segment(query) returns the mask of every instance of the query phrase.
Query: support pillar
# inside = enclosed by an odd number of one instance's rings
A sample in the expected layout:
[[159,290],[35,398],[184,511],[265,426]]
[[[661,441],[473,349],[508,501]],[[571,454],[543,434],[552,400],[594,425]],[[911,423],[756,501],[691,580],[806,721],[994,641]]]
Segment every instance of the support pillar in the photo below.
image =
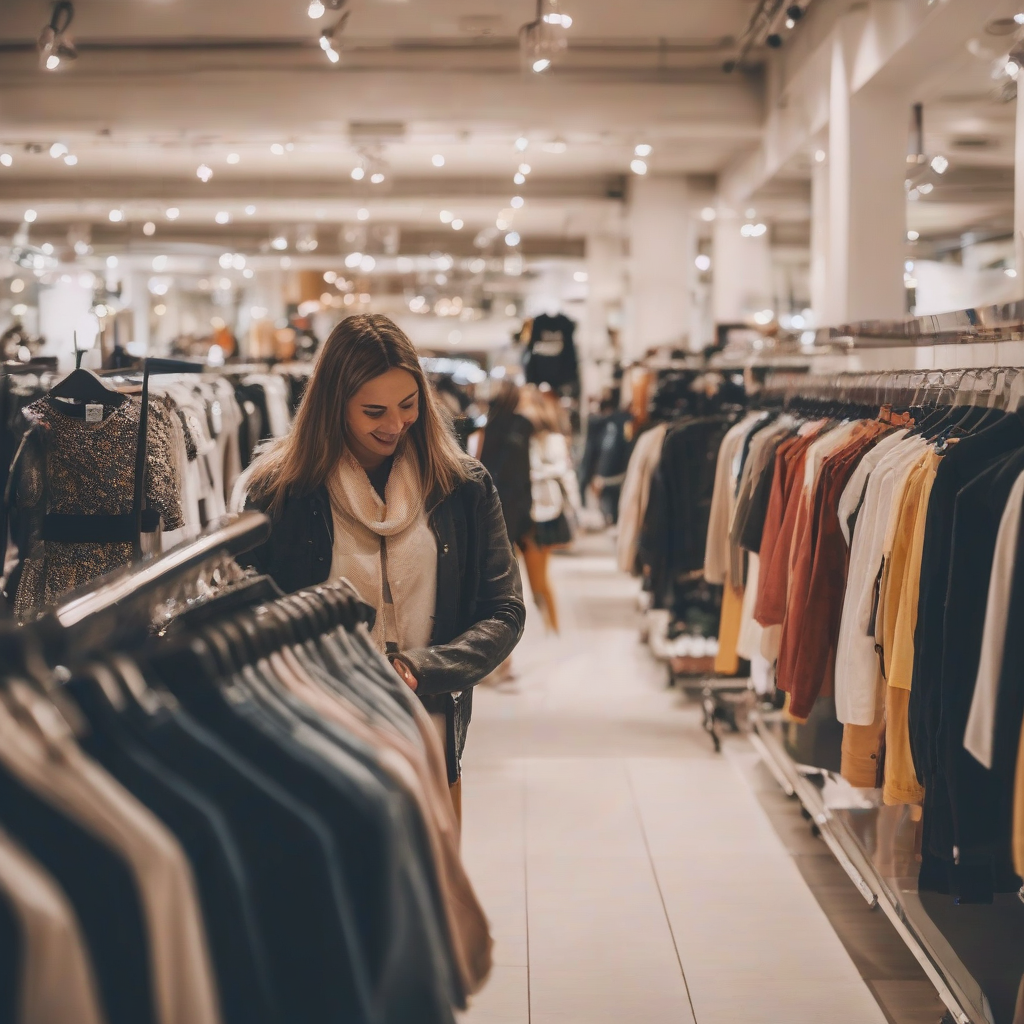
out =
[[906,223],[906,192],[904,187],[910,102],[904,96],[875,89],[869,83],[851,95],[850,82],[852,71],[844,44],[844,33],[839,31],[833,41],[830,90],[830,112],[828,158],[828,321],[835,324],[875,319],[900,319],[906,315],[903,276]]
[[[834,321],[830,306],[829,283],[829,169],[827,160],[827,148],[816,147],[811,158],[811,246],[810,281],[811,305],[815,326],[826,325]],[[825,153],[826,159],[822,161],[817,160],[817,153]]]
[[630,181],[629,229],[630,235],[630,326],[626,342],[626,356],[636,357],[653,347],[668,345],[686,347],[690,341],[692,291],[695,280],[696,239],[691,197],[685,179],[681,177],[635,176]]
[[712,300],[715,324],[736,324],[750,321],[756,312],[775,311],[771,255],[768,232],[757,236],[745,236],[740,232],[747,219],[734,211],[720,209],[714,225],[712,266],[713,280]]
[[1024,75],[1019,75],[1016,105],[1015,159],[1014,164],[1014,245],[1016,277],[1016,295],[1018,299],[1024,298],[1024,97],[1020,94],[1024,88]]

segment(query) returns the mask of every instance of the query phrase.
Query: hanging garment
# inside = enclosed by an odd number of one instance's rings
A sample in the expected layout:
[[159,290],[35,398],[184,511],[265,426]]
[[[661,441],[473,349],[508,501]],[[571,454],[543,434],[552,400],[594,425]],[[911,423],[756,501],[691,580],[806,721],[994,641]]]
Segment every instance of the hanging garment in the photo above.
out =
[[997,536],[986,604],[985,622],[979,666],[964,741],[965,748],[986,768],[992,768],[995,726],[1000,677],[1009,622],[1009,607],[1024,495],[1024,472],[1015,481],[1002,516]]
[[575,322],[563,314],[552,316],[542,314],[534,318],[528,344],[523,358],[526,382],[533,384],[547,383],[557,390],[568,388],[576,392],[579,386],[579,375],[574,340]]
[[619,499],[618,518],[619,529],[616,543],[617,563],[620,570],[635,575],[639,570],[637,562],[641,527],[645,516],[650,494],[651,479],[660,459],[663,442],[668,429],[668,424],[661,423],[642,433],[637,440],[627,468],[626,476]]
[[[20,567],[10,580],[16,588],[15,611],[24,620],[75,588],[132,561],[137,526],[133,509],[136,454],[139,434],[140,403],[131,399],[116,407],[103,406],[103,420],[94,423],[66,414],[44,398],[23,410],[29,429],[22,441],[9,484],[7,500],[10,515],[12,540],[17,548]],[[172,452],[170,426],[159,402],[150,403],[144,497],[169,530],[183,526],[179,481]]]

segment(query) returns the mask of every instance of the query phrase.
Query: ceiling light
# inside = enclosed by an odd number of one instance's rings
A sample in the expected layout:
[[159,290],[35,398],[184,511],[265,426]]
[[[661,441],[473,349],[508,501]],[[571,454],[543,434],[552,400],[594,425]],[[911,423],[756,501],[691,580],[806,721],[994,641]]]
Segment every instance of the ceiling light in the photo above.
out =
[[1020,71],[1020,65],[1014,60],[1008,60],[1004,66],[1004,70],[1007,76],[1015,79]]
[[521,172],[517,172],[514,176],[513,180],[515,185],[523,185],[526,181],[526,177]]
[[175,220],[179,217],[180,211],[176,208],[172,207],[167,209],[165,213],[166,218],[171,221]]
[[456,218],[451,222],[451,226],[455,231],[461,230],[464,226],[464,222],[461,218]]
[[218,262],[222,269],[228,269],[231,267],[233,255],[232,253],[226,252],[221,255]]
[[788,29],[793,29],[796,23],[794,19],[788,17],[785,21],[785,27]]
[[937,173],[942,174],[949,168],[949,162],[947,158],[942,155],[936,155],[931,161],[930,167]]
[[80,239],[74,243],[74,249],[76,254],[80,256],[88,255],[93,250],[87,241]]
[[1009,278],[1016,278],[1017,274],[1016,269],[1012,268],[1004,268],[1004,274]]
[[575,271],[573,277],[575,282],[580,283],[586,283],[588,280],[588,273],[585,271]]
[[375,258],[370,255],[363,255],[360,260],[358,265],[361,272],[368,273],[374,270],[376,263]]
[[635,146],[634,152],[636,157],[646,157],[651,154],[653,147],[648,144],[639,144]]
[[41,247],[42,252],[46,255],[52,255],[54,251],[54,246],[48,242],[43,244]]
[[470,262],[469,267],[470,271],[475,274],[483,273],[486,269],[486,261],[480,258],[477,258]]
[[24,212],[23,217],[23,221],[27,223],[32,223],[36,221],[37,217],[37,213],[34,209],[29,209]]
[[911,260],[907,260],[905,263],[905,272],[912,273],[914,269],[914,262]]
[[646,175],[648,168],[646,162],[638,158],[631,160],[630,167],[633,172],[638,175]]
[[273,155],[279,156],[284,154],[285,150],[283,145],[279,143],[275,143],[270,146],[270,150]]
[[917,186],[917,190],[922,194],[928,194],[932,192],[934,188],[933,184],[929,182],[925,182]]
[[454,218],[454,214],[447,210],[441,210],[439,216],[441,223],[450,224]]
[[292,142],[287,142],[285,146],[286,151],[290,152],[295,149],[295,144]]
[[747,219],[751,220],[756,217],[756,208],[749,208],[745,210],[745,215]]
[[363,254],[359,252],[354,252],[345,257],[345,266],[350,269],[354,269],[359,267],[363,257]]
[[434,167],[439,168],[445,166],[445,157],[441,154],[434,154],[431,159],[431,162]]
[[709,206],[710,207],[705,207],[701,210],[700,215],[701,219],[706,222],[711,222],[715,220],[717,216],[717,212],[714,208]]
[[167,311],[166,305],[162,303],[158,303],[153,307],[153,311],[155,315],[159,316],[163,316]]
[[12,306],[11,311],[12,315],[17,316],[23,316],[27,314],[28,308],[26,304],[22,303],[19,303]]
[[1024,25],[1024,13],[1018,13],[1014,15],[1013,20],[1019,25]]
[[326,283],[331,284],[336,283],[338,275],[334,270],[329,270],[323,274],[323,278]]
[[523,207],[524,203],[524,199],[520,196],[513,196],[510,202],[510,206],[514,209],[519,209]]
[[17,278],[11,281],[10,288],[11,292],[16,294],[22,292],[25,287],[25,281],[19,278]]
[[64,161],[67,166],[73,166],[77,165],[78,161],[78,157],[73,154],[68,154],[64,156]]
[[0,153],[0,165],[7,167],[12,166],[13,162],[13,158],[10,153],[3,152],[5,153]]
[[532,62],[532,70],[537,73],[540,73],[548,69],[551,65],[551,60],[547,58],[540,58]]
[[107,257],[106,261],[106,265],[108,269],[116,269],[118,266],[118,258],[112,255]]
[[168,261],[168,257],[165,255],[157,255],[152,262],[152,269],[156,272],[162,272],[167,269]]
[[322,47],[327,57],[331,63],[336,64],[340,62],[340,55],[328,41],[327,45]]
[[276,250],[283,250],[287,248],[287,239],[283,236],[277,236],[271,240],[271,247]]
[[57,142],[52,145],[49,150],[49,153],[51,157],[56,159],[68,153],[68,147],[62,143]]
[[156,230],[156,224],[152,221],[147,221],[143,227],[143,231],[144,235],[149,236],[154,235]]
[[205,183],[211,179],[213,175],[212,169],[207,164],[201,164],[196,171],[196,176]]
[[109,211],[108,217],[111,222],[116,223],[122,222],[124,219],[124,213],[119,209],[113,209]]
[[520,136],[515,143],[515,148],[521,152],[525,151],[528,147],[530,141],[524,136]]
[[499,216],[496,220],[495,225],[498,230],[501,231],[507,230],[510,226],[509,222],[503,217]]
[[826,160],[826,152],[821,149],[817,149],[814,154],[814,160],[820,164]]
[[919,239],[920,235],[918,231],[912,229],[907,231],[906,236],[909,241],[916,241]]
[[532,169],[528,163],[521,163],[518,168],[518,173],[519,173],[525,176],[530,174]]
[[251,216],[256,213],[256,206],[251,204],[246,206],[244,211],[246,215]]
[[711,258],[706,254],[699,254],[695,259],[695,267],[702,272],[705,272],[711,268]]
[[510,231],[505,236],[505,244],[512,247],[519,245],[521,239],[519,233],[514,231]]
[[229,223],[231,219],[229,211],[220,211],[216,213],[215,218],[216,223],[223,225]]
[[385,178],[385,174],[379,171],[372,173],[370,179],[371,183],[375,184],[379,184],[384,182]]
[[253,269],[246,267],[243,271],[243,277],[250,279],[254,277],[255,273]]
[[63,60],[72,61],[77,58],[77,50],[68,30],[74,16],[74,8],[70,0],[59,0],[54,4],[51,18],[36,40],[41,66],[47,70],[56,70]]
[[361,166],[357,166],[351,171],[350,175],[352,179],[358,181],[363,179],[365,175],[365,171]]
[[307,9],[307,14],[310,19],[317,20],[325,14],[326,10],[325,6],[321,0],[311,0]]
[[567,144],[561,140],[557,140],[543,144],[542,148],[545,152],[555,154],[562,154],[566,152],[567,148]]
[[369,219],[370,214],[368,209],[364,208],[360,208],[357,212],[357,219],[361,221],[365,221]]
[[229,153],[226,157],[226,162],[231,165],[237,165],[240,161],[240,155],[237,153]]

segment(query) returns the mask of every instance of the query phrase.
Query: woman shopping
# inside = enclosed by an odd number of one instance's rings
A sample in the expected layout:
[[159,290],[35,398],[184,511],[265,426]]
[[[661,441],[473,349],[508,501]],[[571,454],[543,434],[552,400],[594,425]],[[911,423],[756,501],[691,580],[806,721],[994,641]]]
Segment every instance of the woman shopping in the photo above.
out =
[[508,540],[498,494],[486,469],[460,451],[410,340],[388,317],[364,313],[342,320],[325,343],[291,431],[256,460],[248,483],[249,505],[269,513],[273,522],[270,538],[246,559],[287,592],[346,577],[377,613],[371,638],[407,685],[417,693],[443,735],[453,802],[461,818],[460,762],[472,709],[472,687],[508,657],[523,633],[525,614],[519,570]]
[[581,503],[567,439],[563,430],[561,410],[556,397],[550,390],[544,391],[533,385],[528,385],[521,390],[519,411],[533,426],[529,447],[532,528],[518,542],[523,554],[532,591],[548,628],[557,634],[559,627],[557,606],[549,575],[549,555],[553,549],[566,546],[573,540],[573,523],[577,522]]

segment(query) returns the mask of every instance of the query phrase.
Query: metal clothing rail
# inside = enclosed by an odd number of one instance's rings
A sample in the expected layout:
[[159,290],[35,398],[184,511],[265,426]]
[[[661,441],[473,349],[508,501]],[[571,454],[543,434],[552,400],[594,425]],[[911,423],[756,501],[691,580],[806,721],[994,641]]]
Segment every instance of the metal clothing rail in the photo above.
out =
[[891,321],[874,320],[820,328],[815,333],[815,345],[820,346],[837,346],[853,348],[875,348],[942,345],[1024,340],[1024,300],[1010,303],[980,307]]
[[145,629],[157,607],[184,584],[197,578],[219,559],[226,560],[252,549],[265,541],[270,533],[270,518],[258,512],[244,512],[220,520],[220,524],[194,540],[184,542],[159,556],[109,574],[54,609],[41,619],[38,628],[51,641],[57,637],[65,653],[80,656],[108,645],[113,637],[132,630]]
[[[755,709],[750,715],[752,745],[786,794],[797,797],[823,840],[870,907],[880,908],[924,971],[950,1013],[945,1020],[961,1024],[992,1024],[993,1018],[983,991],[927,912],[918,895],[913,851],[919,822],[913,818],[913,809],[907,806],[846,808],[829,805],[822,788],[811,782],[811,776],[832,778],[825,770],[800,767],[789,755],[777,733],[777,712],[765,714]],[[902,863],[892,850],[882,849],[877,836],[902,834],[904,850],[911,854]]]

